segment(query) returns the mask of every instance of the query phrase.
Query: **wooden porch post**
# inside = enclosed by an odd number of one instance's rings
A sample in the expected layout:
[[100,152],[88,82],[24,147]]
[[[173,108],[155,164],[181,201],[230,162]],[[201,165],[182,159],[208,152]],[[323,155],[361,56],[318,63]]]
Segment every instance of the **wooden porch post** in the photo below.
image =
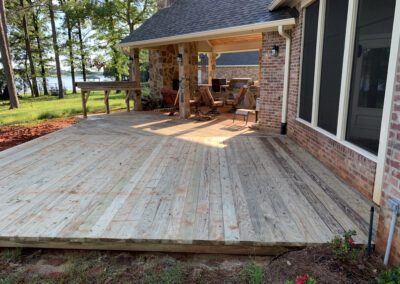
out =
[[216,78],[216,53],[210,52],[208,54],[207,52],[208,60],[208,84],[212,84],[212,79],[215,78]]
[[187,43],[183,43],[178,46],[179,53],[182,57],[182,61],[179,65],[179,78],[180,82],[179,93],[179,106],[180,118],[189,118],[190,114],[190,56],[189,51],[190,49]]
[[261,82],[262,65],[263,55],[263,50],[261,49],[259,49],[259,64],[258,77],[258,81]]
[[[134,82],[135,87],[140,89],[140,83],[141,79],[140,72],[139,53],[139,49],[135,48],[131,49],[130,50],[130,54],[132,61],[130,73],[130,80]],[[134,94],[134,110],[137,111],[141,111],[142,109],[141,96],[141,91],[135,91]]]

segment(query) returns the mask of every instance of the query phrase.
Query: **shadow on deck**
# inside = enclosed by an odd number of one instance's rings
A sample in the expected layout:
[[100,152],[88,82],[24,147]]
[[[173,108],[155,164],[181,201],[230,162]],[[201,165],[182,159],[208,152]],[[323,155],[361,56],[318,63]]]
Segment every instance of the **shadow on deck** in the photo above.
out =
[[78,124],[0,153],[0,193],[0,246],[85,249],[103,249],[153,251],[250,254],[276,254],[291,248],[326,243],[336,235],[350,229],[358,231],[357,242],[363,244],[367,242],[370,202],[344,183],[325,167],[288,138],[275,134],[251,130],[240,121],[233,124],[230,116],[223,115],[214,120],[203,122],[188,120],[183,121],[160,114],[148,113],[118,113],[107,116],[93,116]]

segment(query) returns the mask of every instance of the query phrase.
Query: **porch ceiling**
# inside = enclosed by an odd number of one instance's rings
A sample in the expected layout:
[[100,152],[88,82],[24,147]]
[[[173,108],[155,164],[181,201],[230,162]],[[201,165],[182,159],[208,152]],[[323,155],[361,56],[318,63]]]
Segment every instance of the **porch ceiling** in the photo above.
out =
[[256,34],[250,34],[232,37],[225,37],[213,39],[205,41],[198,42],[198,48],[199,52],[208,52],[223,53],[245,51],[251,51],[260,50],[262,46],[262,36],[261,32]]

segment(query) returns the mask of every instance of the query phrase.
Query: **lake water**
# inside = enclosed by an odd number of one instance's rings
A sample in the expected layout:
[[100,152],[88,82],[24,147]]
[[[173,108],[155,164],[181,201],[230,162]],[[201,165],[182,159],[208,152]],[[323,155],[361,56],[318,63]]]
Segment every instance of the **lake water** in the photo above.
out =
[[[87,76],[87,81],[113,81],[114,79],[110,77],[106,77],[101,74],[91,74]],[[71,76],[67,75],[63,75],[62,78],[64,90],[65,89],[71,92],[73,88],[72,84],[72,80]],[[49,90],[52,88],[58,88],[58,81],[57,77],[47,77],[47,82]],[[78,82],[83,82],[83,78],[81,75],[77,75],[75,81]],[[42,89],[42,80],[43,79],[39,78],[38,79],[39,88]],[[23,86],[18,86],[20,91],[23,91]],[[29,88],[27,88],[27,91],[30,92]]]

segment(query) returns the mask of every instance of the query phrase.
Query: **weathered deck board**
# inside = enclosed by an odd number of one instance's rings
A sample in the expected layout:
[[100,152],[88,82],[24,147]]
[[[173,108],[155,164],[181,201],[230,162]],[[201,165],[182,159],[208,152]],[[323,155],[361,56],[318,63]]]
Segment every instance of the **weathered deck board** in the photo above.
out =
[[288,248],[326,242],[345,229],[355,229],[358,233],[357,242],[366,243],[370,203],[353,190],[288,138],[269,133],[251,131],[239,122],[233,125],[229,116],[206,122],[182,121],[159,114],[133,113],[93,117],[76,125],[0,153],[0,194],[0,246],[14,246],[97,249],[119,249],[153,251],[248,253],[279,253]]

